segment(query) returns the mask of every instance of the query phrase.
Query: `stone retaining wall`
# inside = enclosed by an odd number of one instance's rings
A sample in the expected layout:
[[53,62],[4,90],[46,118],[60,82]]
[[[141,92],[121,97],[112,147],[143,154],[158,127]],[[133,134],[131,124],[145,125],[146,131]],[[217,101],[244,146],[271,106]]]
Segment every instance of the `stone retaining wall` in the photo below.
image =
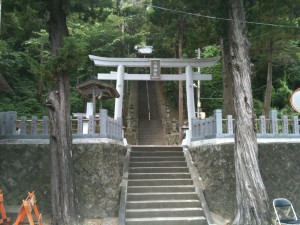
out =
[[[215,213],[229,219],[234,215],[236,205],[234,155],[234,144],[225,144],[201,146],[189,149],[195,165],[204,184],[204,194],[210,210]],[[258,155],[261,174],[269,196],[269,203],[271,208],[273,199],[281,197],[290,199],[294,205],[296,212],[300,213],[300,143],[270,143],[268,144],[259,144],[259,151]],[[272,207],[270,212],[273,212]]]
[[[95,218],[116,217],[118,214],[120,187],[119,186],[121,182],[123,173],[123,161],[126,151],[125,147],[120,144],[106,143],[95,143],[91,144],[74,144],[73,153],[75,172],[75,181],[77,198],[81,215],[85,218]],[[5,200],[5,205],[20,205],[23,199],[25,199],[28,191],[35,191],[38,202],[38,207],[43,214],[51,213],[50,172],[50,153],[48,144],[0,144],[0,189],[3,188]]]

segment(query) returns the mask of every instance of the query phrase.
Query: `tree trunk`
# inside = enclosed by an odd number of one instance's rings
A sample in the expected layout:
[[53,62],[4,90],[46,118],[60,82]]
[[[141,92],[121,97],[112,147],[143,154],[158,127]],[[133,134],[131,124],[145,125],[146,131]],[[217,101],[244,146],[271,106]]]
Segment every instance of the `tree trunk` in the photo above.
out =
[[[43,87],[43,81],[44,83],[43,75],[41,74],[39,75],[38,88],[38,96],[40,97],[42,95]],[[44,45],[42,42],[40,50],[40,69],[41,69],[44,63],[43,50],[44,52]]]
[[225,116],[230,115],[235,116],[234,112],[233,97],[233,88],[231,75],[232,75],[231,63],[230,44],[227,38],[221,40],[222,51],[223,71],[223,92],[224,104],[223,109],[224,107],[224,111],[223,115]]
[[269,114],[271,107],[272,86],[272,72],[273,54],[273,42],[271,39],[269,43],[268,56],[268,63],[267,80],[266,89],[264,99],[263,116],[264,114],[267,120],[269,118]]
[[[184,117],[183,102],[183,81],[179,81],[179,89],[178,104],[179,122],[179,126],[180,128],[183,124]],[[184,23],[182,15],[180,15],[179,21],[178,38],[178,58],[180,58],[181,60],[183,53],[183,35]],[[179,74],[183,73],[182,72],[182,68],[179,68]]]
[[230,22],[228,35],[230,41],[232,61],[232,75],[234,92],[235,124],[235,160],[236,182],[237,211],[232,224],[243,225],[265,225],[272,224],[268,204],[268,196],[259,170],[258,159],[258,148],[255,130],[253,107],[253,103],[250,73],[251,75],[251,69],[249,55],[249,45],[246,33],[246,24],[238,21],[245,21],[243,2],[239,0],[229,0],[228,8],[231,21]]
[[[56,81],[56,88],[48,95],[47,104],[49,113],[50,127],[51,170],[51,186],[52,222],[55,225],[68,225],[75,224],[76,220],[75,194],[74,181],[74,173],[72,157],[72,139],[70,115],[69,86],[69,78],[67,74],[62,73],[58,74],[54,74]],[[68,35],[65,13],[63,9],[63,1],[57,0],[51,0],[49,3],[49,10],[50,14],[49,23],[49,36],[51,44],[52,54],[54,57],[59,54],[59,50],[63,45],[64,37]]]

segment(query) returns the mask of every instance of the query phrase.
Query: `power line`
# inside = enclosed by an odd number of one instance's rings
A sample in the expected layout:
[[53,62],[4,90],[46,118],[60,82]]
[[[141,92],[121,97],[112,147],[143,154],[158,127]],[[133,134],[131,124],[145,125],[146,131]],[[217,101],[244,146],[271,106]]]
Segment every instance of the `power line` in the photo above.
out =
[[294,28],[299,29],[300,27],[298,26],[284,25],[269,23],[257,22],[242,20],[234,20],[227,18],[213,16],[209,16],[200,14],[192,13],[179,10],[175,10],[158,6],[153,5],[149,4],[144,4],[148,7],[151,7],[166,11],[170,11],[171,12],[185,14],[193,16],[201,17],[209,19],[222,20],[227,21],[231,21],[244,23],[251,24],[269,26],[283,28]]

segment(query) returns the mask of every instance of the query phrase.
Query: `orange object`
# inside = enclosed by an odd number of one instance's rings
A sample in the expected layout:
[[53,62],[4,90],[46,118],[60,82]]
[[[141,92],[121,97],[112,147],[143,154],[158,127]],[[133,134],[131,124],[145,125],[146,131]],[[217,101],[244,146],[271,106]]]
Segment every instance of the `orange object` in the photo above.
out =
[[0,225],[9,225],[9,223],[11,220],[11,218],[6,216],[6,213],[3,202],[4,202],[4,199],[2,190],[0,190],[0,213],[2,218],[0,218]]
[[[34,192],[28,192],[28,196],[25,201],[24,199],[20,210],[17,218],[14,224],[12,225],[22,225],[27,216],[27,218],[30,225],[39,224],[37,225],[42,225],[42,217],[38,210],[36,203],[36,198]],[[36,221],[33,220],[32,211],[33,209]]]

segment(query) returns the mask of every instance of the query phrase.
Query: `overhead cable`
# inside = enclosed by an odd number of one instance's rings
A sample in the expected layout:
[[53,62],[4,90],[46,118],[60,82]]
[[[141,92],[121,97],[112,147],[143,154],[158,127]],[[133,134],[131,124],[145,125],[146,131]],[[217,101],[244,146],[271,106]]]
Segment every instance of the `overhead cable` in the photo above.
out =
[[194,13],[187,12],[179,10],[171,9],[153,5],[151,4],[144,4],[148,7],[150,7],[166,11],[170,11],[171,12],[185,14],[193,16],[201,17],[209,19],[222,20],[227,21],[231,21],[243,23],[259,25],[269,26],[283,28],[293,28],[300,29],[300,27],[299,26],[285,25],[269,23],[259,22],[250,21],[242,20],[235,20],[227,18],[212,16],[205,15]]

